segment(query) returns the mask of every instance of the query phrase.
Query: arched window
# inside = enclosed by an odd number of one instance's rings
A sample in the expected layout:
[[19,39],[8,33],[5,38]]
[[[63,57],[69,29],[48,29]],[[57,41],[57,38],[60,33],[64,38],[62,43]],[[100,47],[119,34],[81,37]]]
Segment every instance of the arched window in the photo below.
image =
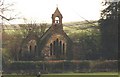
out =
[[62,41],[60,41],[60,54],[62,54]]
[[53,53],[53,46],[51,42],[50,47],[50,55],[54,54]]
[[28,51],[31,52],[36,52],[36,40],[30,40],[28,43]]
[[56,51],[55,48],[56,50],[55,45],[55,40],[53,43],[53,54],[54,56]]
[[58,38],[54,41],[52,42],[54,43],[50,43],[50,55],[57,55],[55,56],[65,55],[66,49],[65,43],[58,39]]
[[30,53],[32,50],[32,46],[30,44],[29,49]]
[[35,53],[37,48],[36,47],[36,44],[34,50],[35,48]]
[[55,23],[59,23],[59,17],[55,17]]
[[63,56],[65,53],[65,44],[63,42],[63,51],[62,49],[63,52]]

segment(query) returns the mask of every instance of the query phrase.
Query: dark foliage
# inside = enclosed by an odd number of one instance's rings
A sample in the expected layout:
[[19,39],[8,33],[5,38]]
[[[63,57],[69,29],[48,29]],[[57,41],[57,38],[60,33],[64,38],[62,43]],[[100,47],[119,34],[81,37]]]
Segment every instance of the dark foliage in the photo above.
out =
[[101,46],[102,44],[101,52],[101,56],[105,59],[117,59],[118,57],[118,20],[119,22],[118,17],[120,15],[119,11],[120,12],[118,5],[119,7],[120,3],[120,2],[113,2],[105,4],[109,6],[103,10],[101,14],[100,24],[101,36]]
[[9,63],[9,65],[8,65],[4,68],[4,72],[7,73],[14,73],[12,72],[16,73],[21,74],[19,73],[28,74],[26,73],[31,74],[35,74],[39,72],[40,71],[42,73],[58,73],[73,72],[102,72],[100,71],[105,72],[114,72],[118,71],[118,61],[112,60],[103,60],[105,61],[101,60],[102,61],[98,60],[93,61],[87,60],[82,61],[76,60],[71,60],[73,61],[68,60],[64,61],[66,60],[59,60],[61,61],[55,60],[57,61],[35,61],[37,62],[29,61],[17,61]]

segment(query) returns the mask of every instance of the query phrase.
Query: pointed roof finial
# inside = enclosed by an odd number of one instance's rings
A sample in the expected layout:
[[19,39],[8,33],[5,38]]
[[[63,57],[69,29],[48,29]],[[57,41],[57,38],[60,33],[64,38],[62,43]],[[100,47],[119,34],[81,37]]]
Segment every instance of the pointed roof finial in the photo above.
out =
[[56,8],[58,8],[58,4],[56,4]]
[[59,0],[57,0],[56,7],[57,8],[58,8]]

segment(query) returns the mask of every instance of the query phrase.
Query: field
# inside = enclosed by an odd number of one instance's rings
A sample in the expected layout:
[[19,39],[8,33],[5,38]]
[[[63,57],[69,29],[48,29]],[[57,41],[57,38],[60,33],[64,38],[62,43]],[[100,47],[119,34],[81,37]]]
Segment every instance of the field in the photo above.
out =
[[[63,74],[42,74],[41,77],[118,77],[118,73],[65,73]],[[4,75],[4,77],[38,77],[34,75],[29,76],[31,75]]]

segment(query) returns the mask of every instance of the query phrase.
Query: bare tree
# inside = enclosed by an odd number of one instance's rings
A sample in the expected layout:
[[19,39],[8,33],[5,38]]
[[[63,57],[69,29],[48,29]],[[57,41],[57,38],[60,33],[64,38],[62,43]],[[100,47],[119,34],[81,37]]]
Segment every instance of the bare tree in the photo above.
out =
[[8,4],[3,3],[6,2],[4,0],[0,0],[0,16],[2,20],[4,19],[8,21],[15,19],[15,17],[8,17],[4,15],[4,12],[8,11],[12,11],[14,10],[9,8],[11,7],[15,4],[12,4],[14,3]]
[[19,55],[18,54],[18,59],[16,60],[21,60],[19,59],[21,56],[22,51],[23,53],[22,47],[23,49],[24,44],[27,44],[25,43],[29,40],[27,39],[30,39],[31,36],[36,38],[36,41],[41,37],[46,30],[47,26],[47,24],[45,23],[37,24],[36,21],[32,20],[31,23],[28,23],[28,20],[25,18],[24,17],[25,24],[19,24],[20,28],[21,31],[23,35],[22,34],[23,39],[22,37],[21,40],[19,47],[20,48],[18,53]]

